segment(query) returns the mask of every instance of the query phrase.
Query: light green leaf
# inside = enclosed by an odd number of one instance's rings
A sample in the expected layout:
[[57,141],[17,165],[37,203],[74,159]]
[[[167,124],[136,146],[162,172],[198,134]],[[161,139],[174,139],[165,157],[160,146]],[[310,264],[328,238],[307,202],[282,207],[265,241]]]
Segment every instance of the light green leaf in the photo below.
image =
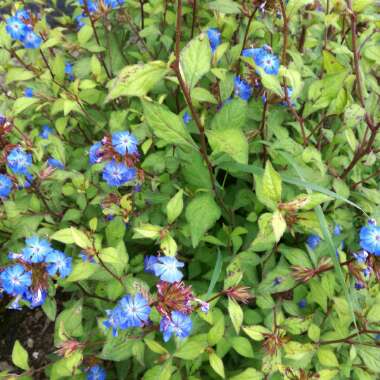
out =
[[272,226],[276,242],[280,242],[279,241],[284,233],[285,233],[287,226],[285,219],[279,210],[277,210],[273,213],[272,220]]
[[152,351],[158,354],[167,354],[168,352],[164,347],[154,340],[146,338],[145,337],[144,341],[151,351]]
[[78,41],[80,45],[83,45],[91,38],[93,34],[93,30],[91,26],[89,25],[85,25],[81,27],[78,33]]
[[197,88],[193,88],[191,92],[191,97],[193,101],[212,103],[210,104],[216,104],[218,103],[214,96],[207,90],[203,88],[199,87],[195,87]]
[[227,129],[242,129],[245,123],[246,119],[247,111],[248,107],[247,102],[239,98],[233,99],[229,102],[223,105],[223,106],[215,115],[212,120],[211,129],[215,130],[218,129],[222,130]]
[[241,13],[241,10],[237,2],[230,0],[216,0],[209,3],[208,4],[208,8],[215,11],[226,14],[237,14]]
[[210,346],[212,346],[216,344],[221,340],[224,335],[225,327],[225,322],[224,317],[222,314],[220,318],[218,318],[218,319],[214,325],[209,331],[207,335],[208,342]]
[[147,123],[157,137],[161,139],[167,144],[180,145],[192,148],[197,149],[196,145],[192,139],[188,131],[187,131],[181,118],[173,113],[163,106],[155,103],[143,101],[143,105],[145,118]]
[[32,97],[32,98],[25,97],[21,97],[16,100],[13,105],[13,111],[14,115],[17,115],[22,112],[29,107],[38,102],[39,102],[39,99],[37,98]]
[[248,368],[239,374],[230,378],[230,380],[262,380],[264,376],[264,375],[253,368]]
[[173,223],[178,217],[181,213],[183,209],[183,191],[181,188],[168,202],[166,207],[166,211],[168,219],[169,224]]
[[178,357],[185,360],[193,360],[203,353],[203,351],[205,347],[199,342],[194,340],[190,340],[186,342],[174,353],[174,357]]
[[258,200],[269,208],[273,210],[277,209],[277,204],[281,201],[282,185],[282,181],[280,176],[274,169],[269,160],[268,160],[265,167],[264,175],[261,177],[255,175],[256,183],[256,193]]
[[210,365],[217,374],[223,378],[225,378],[225,374],[223,362],[220,358],[215,352],[211,352],[209,356],[209,359]]
[[109,89],[109,93],[107,97],[107,102],[121,96],[134,96],[141,97],[145,95],[160,81],[164,78],[168,71],[165,63],[161,61],[153,61],[146,64],[139,64],[128,66],[121,70],[117,77],[109,83],[108,87]]
[[231,340],[232,346],[235,351],[243,357],[252,358],[254,357],[253,350],[251,344],[247,338],[243,337],[233,337]]
[[339,363],[336,357],[336,356],[332,350],[325,348],[320,348],[317,353],[318,359],[320,363],[324,366],[331,367],[339,367]]
[[202,34],[196,37],[187,44],[180,54],[180,69],[183,75],[185,81],[190,91],[204,75],[209,72],[211,65],[211,50],[210,45],[208,39],[206,35],[202,33]]
[[241,130],[233,128],[219,130],[219,129],[207,131],[207,135],[209,143],[214,153],[225,153],[227,154],[236,161],[243,164],[248,164],[248,142],[244,134]]
[[205,232],[209,230],[221,216],[221,212],[219,207],[216,203],[214,199],[211,195],[207,193],[203,193],[196,196],[189,204],[186,209],[186,214],[185,212],[186,219],[190,227],[192,243],[193,247],[197,247],[199,243]]
[[12,354],[12,362],[18,367],[24,370],[28,370],[30,368],[28,362],[28,354],[26,350],[23,347],[17,339],[13,347]]
[[251,326],[245,326],[242,328],[245,333],[252,339],[256,341],[260,341],[264,340],[265,337],[264,334],[270,334],[271,332],[270,330],[265,327],[261,325],[253,325]]
[[243,311],[240,305],[233,299],[229,298],[228,301],[228,310],[232,323],[237,334],[239,334],[240,328],[242,324],[243,320]]
[[97,266],[94,264],[86,261],[84,262],[78,262],[73,265],[73,269],[69,276],[67,277],[66,281],[70,282],[74,282],[84,280],[88,278],[97,270]]

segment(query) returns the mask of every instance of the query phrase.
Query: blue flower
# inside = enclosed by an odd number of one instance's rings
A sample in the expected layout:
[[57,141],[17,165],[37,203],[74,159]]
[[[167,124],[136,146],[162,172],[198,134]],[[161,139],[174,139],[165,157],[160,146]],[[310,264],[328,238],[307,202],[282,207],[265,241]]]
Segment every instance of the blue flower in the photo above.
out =
[[342,232],[342,228],[341,225],[338,224],[334,226],[333,235],[336,236],[340,236],[341,232]]
[[151,309],[148,302],[144,296],[140,293],[137,293],[134,297],[130,295],[125,296],[120,300],[118,304],[121,310],[123,315],[123,319],[120,325],[120,328],[123,329],[135,327],[142,327],[148,320]]
[[25,270],[21,264],[15,264],[15,265],[7,267],[4,271],[0,273],[1,285],[5,292],[11,295],[20,295],[27,291],[27,289],[32,283],[32,276],[31,272]]
[[6,198],[11,192],[13,187],[13,183],[11,179],[6,175],[0,174],[0,199],[1,197]]
[[106,310],[107,318],[103,323],[103,324],[107,329],[112,328],[112,332],[113,336],[117,336],[118,334],[118,328],[120,328],[121,324],[125,319],[124,314],[120,306],[116,306],[114,309],[110,310]]
[[102,176],[109,186],[116,187],[120,186],[128,182],[133,180],[136,176],[136,169],[132,167],[132,168],[127,167],[125,164],[117,162],[113,160],[106,165],[103,170],[103,174]]
[[155,256],[145,256],[144,261],[144,271],[151,274],[154,274],[154,271],[153,266],[158,262],[158,258]]
[[56,250],[52,250],[46,255],[45,261],[48,265],[47,267],[47,271],[51,277],[59,273],[60,277],[63,278],[67,277],[71,273],[72,269],[72,258],[67,256],[63,252]]
[[266,74],[275,75],[277,75],[279,70],[280,64],[279,58],[275,55],[269,52],[268,49],[262,48],[261,49],[261,50],[254,58],[256,65],[262,68]]
[[24,96],[27,97],[33,97],[33,89],[31,88],[25,88],[24,92]]
[[160,330],[163,334],[163,338],[165,342],[169,341],[173,334],[179,338],[182,339],[186,338],[190,334],[192,327],[192,322],[191,318],[187,315],[183,313],[176,311],[172,311],[171,317],[165,316],[161,319],[160,324]]
[[54,158],[50,157],[47,161],[48,165],[54,168],[63,170],[65,168],[64,164],[60,161]]
[[221,41],[221,33],[218,29],[214,28],[209,28],[207,32],[208,37],[212,53],[214,53],[217,47],[220,45]]
[[94,365],[87,371],[86,378],[88,380],[105,380],[106,378],[106,372],[104,368],[99,365]]
[[26,239],[25,244],[26,242],[26,247],[22,251],[23,258],[26,262],[33,263],[39,263],[44,262],[46,257],[52,250],[50,243],[47,240],[39,238],[38,236],[33,236]]
[[306,241],[306,244],[310,247],[308,248],[314,249],[318,246],[321,240],[321,238],[317,235],[309,235]]
[[191,115],[186,111],[183,116],[183,120],[185,124],[188,124],[192,119]]
[[42,126],[42,129],[40,133],[39,134],[40,137],[44,139],[48,139],[49,135],[53,132],[52,128],[48,127],[50,126],[46,124]]
[[113,133],[112,138],[112,145],[116,152],[122,155],[125,155],[126,153],[131,154],[135,154],[138,152],[137,148],[138,142],[134,135],[130,133],[127,131],[123,131],[121,132],[117,132]]
[[39,48],[42,43],[42,38],[39,36],[34,32],[30,30],[22,37],[22,40],[21,40],[25,48],[30,49],[34,49]]
[[13,39],[18,40],[22,40],[25,36],[29,29],[28,28],[19,18],[14,16],[15,17],[11,17],[7,18],[6,23],[6,30],[7,32]]
[[[96,2],[91,0],[87,0],[87,4],[88,10],[90,13],[96,12],[98,9],[97,3]],[[83,0],[79,0],[79,5],[84,6],[85,4]]]
[[364,288],[365,287],[364,283],[363,283],[359,281],[354,284],[356,285],[354,285],[356,290],[360,290]]
[[10,152],[7,157],[7,162],[10,169],[16,174],[25,174],[23,175],[29,174],[28,171],[28,167],[32,165],[32,155],[28,153],[26,153],[23,149],[19,147],[14,147]]
[[298,306],[302,309],[306,307],[307,306],[307,302],[306,299],[302,299],[298,302]]
[[252,88],[249,84],[249,83],[244,80],[243,80],[238,76],[236,76],[234,82],[234,92],[235,96],[239,96],[242,100],[248,101],[252,94]]
[[23,298],[30,303],[30,308],[34,309],[35,308],[40,306],[44,304],[45,300],[46,300],[47,294],[46,290],[40,288],[35,291],[32,291],[29,289],[24,293]]
[[252,58],[257,66],[263,68],[264,72],[268,74],[277,75],[279,70],[280,62],[277,56],[271,53],[271,48],[266,45],[260,48],[256,48],[244,49],[242,53],[243,56]]
[[362,264],[365,263],[368,257],[368,253],[364,250],[361,250],[352,254],[357,262]]
[[66,63],[65,66],[64,71],[67,76],[68,74],[68,78],[71,82],[72,81],[75,79],[73,69],[73,65],[70,63]]
[[362,227],[360,231],[360,244],[361,248],[368,252],[377,256],[379,256],[380,254],[380,227],[375,225],[367,225],[369,226]]
[[83,27],[85,24],[85,22],[83,20],[87,19],[85,18],[87,17],[82,14],[81,14],[77,16],[76,17],[75,19],[77,23],[79,29]]
[[182,279],[183,275],[178,269],[184,267],[184,263],[178,261],[175,257],[171,256],[163,256],[157,258],[157,263],[154,264],[153,267],[154,274],[162,280],[166,282],[173,283]]
[[281,284],[283,280],[282,277],[275,277],[275,279],[273,281],[273,286],[276,286]]
[[124,4],[124,0],[104,0],[105,7],[106,6],[110,8],[115,8],[119,6],[120,5]]
[[101,155],[99,154],[101,153],[100,150],[102,146],[102,143],[100,142],[96,142],[90,147],[89,154],[89,160],[90,164],[94,164],[100,162]]
[[23,9],[21,9],[16,12],[15,17],[16,17],[20,20],[22,21],[27,20],[31,19],[30,18],[30,16],[28,12]]

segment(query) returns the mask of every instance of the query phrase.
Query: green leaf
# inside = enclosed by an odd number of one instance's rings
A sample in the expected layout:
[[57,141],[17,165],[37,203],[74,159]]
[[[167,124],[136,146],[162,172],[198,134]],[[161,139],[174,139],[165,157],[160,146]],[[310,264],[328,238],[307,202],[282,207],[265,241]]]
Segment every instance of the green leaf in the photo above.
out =
[[109,83],[108,87],[109,89],[109,93],[107,97],[107,102],[121,96],[135,96],[140,97],[144,96],[160,81],[164,78],[168,71],[165,63],[161,61],[153,61],[146,64],[139,64],[128,66],[121,70],[117,77]]
[[74,282],[84,280],[90,277],[97,270],[97,266],[94,264],[86,261],[84,262],[77,262],[73,265],[73,269],[69,276],[65,280],[69,282]]
[[91,38],[93,34],[93,30],[91,26],[89,25],[85,25],[81,27],[78,33],[78,41],[80,45],[83,45]]
[[339,367],[339,363],[336,357],[336,356],[332,350],[325,348],[320,348],[317,353],[318,359],[320,363],[324,366],[331,367]]
[[222,130],[227,129],[242,129],[245,123],[246,119],[247,111],[248,107],[247,102],[239,98],[237,99],[233,99],[229,102],[223,105],[223,106],[215,115],[212,120],[211,127],[214,130],[218,129]]
[[206,297],[209,298],[215,287],[217,280],[218,280],[221,273],[222,265],[222,256],[219,249],[218,250],[216,261],[212,275]]
[[256,176],[256,194],[259,201],[274,211],[276,209],[277,205],[281,200],[282,186],[282,181],[280,176],[274,169],[269,160],[268,160],[266,164],[264,174],[262,177]]
[[228,312],[235,330],[238,335],[242,324],[243,320],[243,311],[240,305],[233,299],[229,298],[228,301]]
[[92,244],[90,240],[86,234],[82,231],[73,227],[70,228],[73,237],[74,243],[81,248],[85,249],[88,248],[92,247]]
[[21,97],[16,100],[13,105],[13,111],[14,115],[17,115],[22,112],[29,107],[38,102],[39,102],[39,99],[37,98],[32,97],[32,98],[25,97]]
[[230,128],[221,130],[222,129],[211,130],[206,133],[208,138],[209,143],[214,153],[225,153],[227,154],[236,161],[243,164],[248,164],[248,142],[244,134],[240,129]]
[[154,340],[145,338],[144,341],[150,350],[158,354],[167,354],[168,352],[164,347]]
[[108,245],[111,246],[115,247],[123,238],[126,230],[126,227],[124,222],[121,217],[115,217],[112,221],[107,224],[106,231],[106,237]]
[[211,50],[210,45],[208,39],[206,35],[202,33],[202,34],[190,41],[180,53],[180,69],[183,74],[184,79],[189,89],[190,90],[195,87],[198,81],[207,73],[208,73],[211,67]]
[[214,346],[216,344],[223,338],[225,330],[225,320],[223,315],[222,314],[215,323],[214,325],[209,331],[207,335],[208,342],[210,346]]
[[376,304],[372,306],[367,315],[367,320],[370,322],[379,322],[380,320],[380,304]]
[[225,378],[225,374],[223,362],[220,358],[215,352],[211,352],[209,356],[209,361],[210,365],[217,374],[223,378]]
[[24,370],[29,370],[28,358],[28,354],[26,350],[23,347],[17,339],[13,347],[12,354],[12,362],[18,367]]
[[252,358],[254,357],[253,350],[251,344],[247,338],[243,337],[233,337],[231,340],[232,345],[233,349],[243,357]]
[[285,233],[287,226],[285,219],[279,210],[277,210],[273,213],[272,222],[272,226],[276,242],[279,242],[283,234]]
[[183,344],[174,354],[173,356],[186,360],[193,360],[203,353],[203,351],[205,347],[200,342],[193,340],[189,340]]
[[253,368],[248,368],[242,372],[241,373],[230,378],[230,380],[262,380],[264,376],[264,375]]
[[185,127],[181,118],[173,113],[163,106],[155,103],[143,101],[143,105],[145,118],[153,133],[159,138],[163,140],[165,144],[181,145],[192,148],[197,149],[196,145]]
[[74,238],[72,233],[71,228],[65,228],[67,229],[62,229],[56,232],[52,235],[50,237],[51,240],[55,240],[66,244],[73,244],[74,242]]
[[226,14],[237,14],[241,13],[241,10],[239,6],[235,1],[229,0],[216,0],[209,3],[208,4],[208,8],[215,11]]
[[364,364],[366,368],[367,368],[375,373],[380,373],[380,352],[378,348],[379,347],[377,347],[358,346],[357,350],[359,355],[363,361]]
[[197,247],[199,243],[205,232],[209,230],[221,216],[221,212],[213,197],[209,193],[204,193],[196,196],[189,204],[186,209],[185,217],[187,221],[190,226],[190,230],[193,248]]
[[212,103],[210,104],[216,104],[218,103],[214,96],[207,90],[203,88],[199,87],[195,87],[197,88],[193,88],[191,92],[191,97],[193,101]]
[[270,334],[271,332],[270,330],[265,327],[261,325],[253,325],[251,326],[245,326],[243,327],[243,331],[252,339],[256,341],[260,341],[264,340],[265,337],[264,334]]
[[169,201],[166,206],[166,211],[168,219],[169,224],[172,224],[178,217],[181,213],[183,209],[183,191],[181,188]]
[[55,321],[57,309],[57,305],[55,299],[50,297],[47,297],[43,305],[42,304],[42,308],[46,315],[51,321]]

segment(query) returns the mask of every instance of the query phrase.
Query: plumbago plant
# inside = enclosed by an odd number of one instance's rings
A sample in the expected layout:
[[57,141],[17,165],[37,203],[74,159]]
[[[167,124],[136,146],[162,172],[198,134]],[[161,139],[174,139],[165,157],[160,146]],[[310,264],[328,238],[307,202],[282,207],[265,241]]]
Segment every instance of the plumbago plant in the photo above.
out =
[[0,149],[0,270],[1,314],[43,311],[54,326],[44,365],[36,368],[26,342],[12,340],[12,367],[0,374],[5,378],[39,379],[226,379],[241,380],[276,379],[377,379],[380,371],[380,294],[380,236],[379,154],[379,21],[374,0],[283,1],[181,0],[67,0],[65,11],[53,1],[49,9],[42,1],[19,1],[9,1],[0,25]]

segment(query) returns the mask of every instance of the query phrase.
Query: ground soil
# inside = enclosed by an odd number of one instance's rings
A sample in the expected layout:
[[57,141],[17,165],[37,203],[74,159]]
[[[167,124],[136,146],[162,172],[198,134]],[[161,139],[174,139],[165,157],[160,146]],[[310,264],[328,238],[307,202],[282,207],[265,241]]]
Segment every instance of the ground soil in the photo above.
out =
[[[15,342],[17,339],[28,352],[29,356],[29,364],[31,368],[36,369],[41,368],[49,362],[48,357],[54,349],[53,341],[54,327],[54,322],[51,322],[40,308],[32,310],[26,309],[20,310],[12,310],[4,309],[8,300],[0,300],[0,371],[8,370],[13,373],[21,373],[14,366],[11,359],[12,351]],[[33,374],[33,379],[38,380],[47,379],[42,370]]]

